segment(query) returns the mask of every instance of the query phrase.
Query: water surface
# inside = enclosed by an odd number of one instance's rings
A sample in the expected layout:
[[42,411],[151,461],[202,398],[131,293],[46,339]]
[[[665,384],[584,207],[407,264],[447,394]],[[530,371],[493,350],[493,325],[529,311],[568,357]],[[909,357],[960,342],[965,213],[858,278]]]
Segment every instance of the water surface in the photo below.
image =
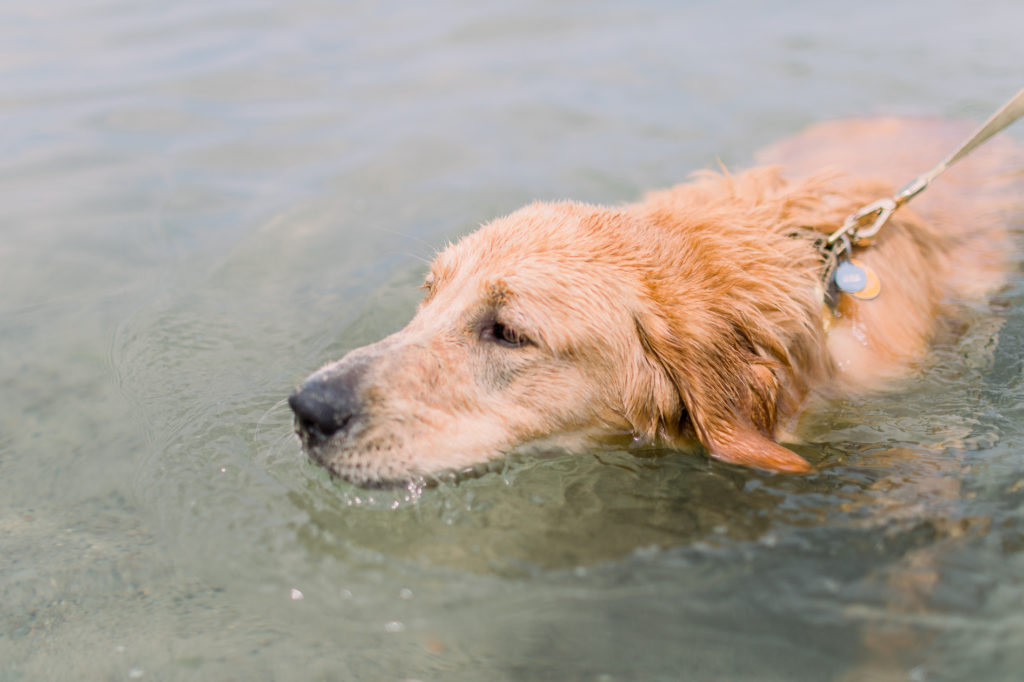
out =
[[4,9],[0,23],[0,188],[0,680],[123,679],[195,680],[702,680],[1017,679],[1024,668],[1024,379],[1024,284],[1018,279],[991,305],[963,312],[962,332],[942,338],[922,377],[893,393],[840,404],[809,419],[803,453],[822,467],[806,478],[773,477],[710,463],[699,455],[623,447],[580,456],[515,460],[497,474],[425,491],[364,491],[331,479],[302,458],[283,399],[295,383],[323,362],[402,326],[414,311],[425,260],[447,241],[534,198],[625,201],[719,160],[741,166],[760,146],[828,117],[877,113],[935,114],[980,120],[1021,86],[1023,7],[1007,0],[905,6],[869,1],[813,11],[804,3],[471,3],[452,0],[412,5],[250,1],[155,3],[57,0]]

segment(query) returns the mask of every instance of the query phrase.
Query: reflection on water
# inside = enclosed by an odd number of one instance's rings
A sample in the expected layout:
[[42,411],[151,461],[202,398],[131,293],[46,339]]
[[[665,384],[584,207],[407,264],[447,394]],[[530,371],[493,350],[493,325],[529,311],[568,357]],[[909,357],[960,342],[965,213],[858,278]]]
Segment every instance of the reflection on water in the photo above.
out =
[[92,0],[29,5],[8,11],[3,22],[0,245],[0,680],[71,679],[631,680],[1014,679],[1024,663],[1020,649],[1024,529],[1024,310],[1019,280],[991,305],[963,311],[920,377],[891,394],[836,404],[806,420],[800,452],[820,468],[810,478],[777,477],[711,463],[701,456],[612,443],[581,456],[519,456],[483,477],[421,490],[365,491],[332,479],[302,458],[284,399],[295,382],[326,360],[402,326],[414,309],[425,260],[446,241],[535,197],[620,202],[713,162],[742,163],[760,146],[817,119],[882,111],[982,117],[1019,87],[1021,7],[1007,0],[917,8],[867,2],[811,17],[801,3],[724,5],[708,3],[475,5],[454,0],[403,8],[237,0],[159,5]]

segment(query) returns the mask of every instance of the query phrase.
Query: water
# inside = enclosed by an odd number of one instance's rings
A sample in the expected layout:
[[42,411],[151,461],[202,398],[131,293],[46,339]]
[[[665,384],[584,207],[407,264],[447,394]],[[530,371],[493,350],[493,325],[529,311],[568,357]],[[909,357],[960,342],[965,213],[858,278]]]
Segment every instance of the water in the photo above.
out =
[[803,3],[472,3],[455,0],[404,6],[302,2],[137,3],[56,0],[3,9],[0,25],[0,237],[0,680],[699,680],[1020,679],[1024,604],[1024,284],[1016,280],[993,306],[967,312],[963,332],[941,340],[927,373],[896,393],[842,404],[808,421],[807,456],[824,466],[819,476],[786,479],[720,466],[693,455],[614,447],[582,456],[516,460],[496,474],[431,490],[368,492],[332,480],[302,459],[282,397],[318,364],[402,326],[414,310],[425,259],[447,241],[534,198],[621,202],[714,162],[741,164],[760,146],[827,117],[887,112],[982,118],[1021,86],[1023,8],[1014,1],[894,6],[873,1],[813,10]]

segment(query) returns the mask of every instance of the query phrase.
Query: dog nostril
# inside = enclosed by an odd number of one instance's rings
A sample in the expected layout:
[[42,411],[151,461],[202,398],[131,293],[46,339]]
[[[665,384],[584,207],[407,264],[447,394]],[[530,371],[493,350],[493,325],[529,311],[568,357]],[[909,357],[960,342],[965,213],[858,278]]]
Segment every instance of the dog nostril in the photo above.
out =
[[339,392],[323,382],[317,384],[300,387],[288,398],[289,405],[295,414],[300,428],[311,435],[326,438],[345,428],[353,414],[351,397],[345,392]]

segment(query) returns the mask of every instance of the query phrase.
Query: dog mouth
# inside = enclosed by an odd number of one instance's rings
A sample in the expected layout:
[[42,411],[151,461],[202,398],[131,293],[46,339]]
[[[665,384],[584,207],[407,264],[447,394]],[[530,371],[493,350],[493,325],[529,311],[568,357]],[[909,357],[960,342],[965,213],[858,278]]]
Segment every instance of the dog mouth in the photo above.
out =
[[484,477],[490,474],[502,472],[506,466],[505,458],[498,458],[468,466],[447,468],[431,473],[413,473],[402,476],[392,476],[370,477],[363,473],[346,469],[339,470],[337,466],[326,462],[322,458],[310,452],[309,457],[312,462],[327,470],[332,478],[339,479],[368,490],[391,490],[409,488],[423,490],[436,488],[445,485],[455,485]]
[[328,467],[332,477],[339,478],[365,489],[372,490],[389,490],[414,488],[418,490],[424,490],[436,488],[443,485],[457,485],[468,481],[482,478],[490,474],[503,472],[507,464],[503,458],[499,458],[465,467],[444,469],[430,474],[412,474],[406,477],[370,479],[353,478],[344,473],[337,473]]
[[382,490],[415,487],[421,489],[435,488],[443,484],[452,485],[483,477],[489,474],[501,472],[507,465],[507,454],[469,465],[443,468],[432,472],[412,472],[400,475],[391,475],[387,472],[375,473],[369,461],[356,462],[354,457],[338,457],[332,445],[339,440],[338,434],[325,434],[315,425],[300,417],[296,417],[294,423],[302,448],[310,462],[326,470],[332,478],[344,480],[365,489]]

